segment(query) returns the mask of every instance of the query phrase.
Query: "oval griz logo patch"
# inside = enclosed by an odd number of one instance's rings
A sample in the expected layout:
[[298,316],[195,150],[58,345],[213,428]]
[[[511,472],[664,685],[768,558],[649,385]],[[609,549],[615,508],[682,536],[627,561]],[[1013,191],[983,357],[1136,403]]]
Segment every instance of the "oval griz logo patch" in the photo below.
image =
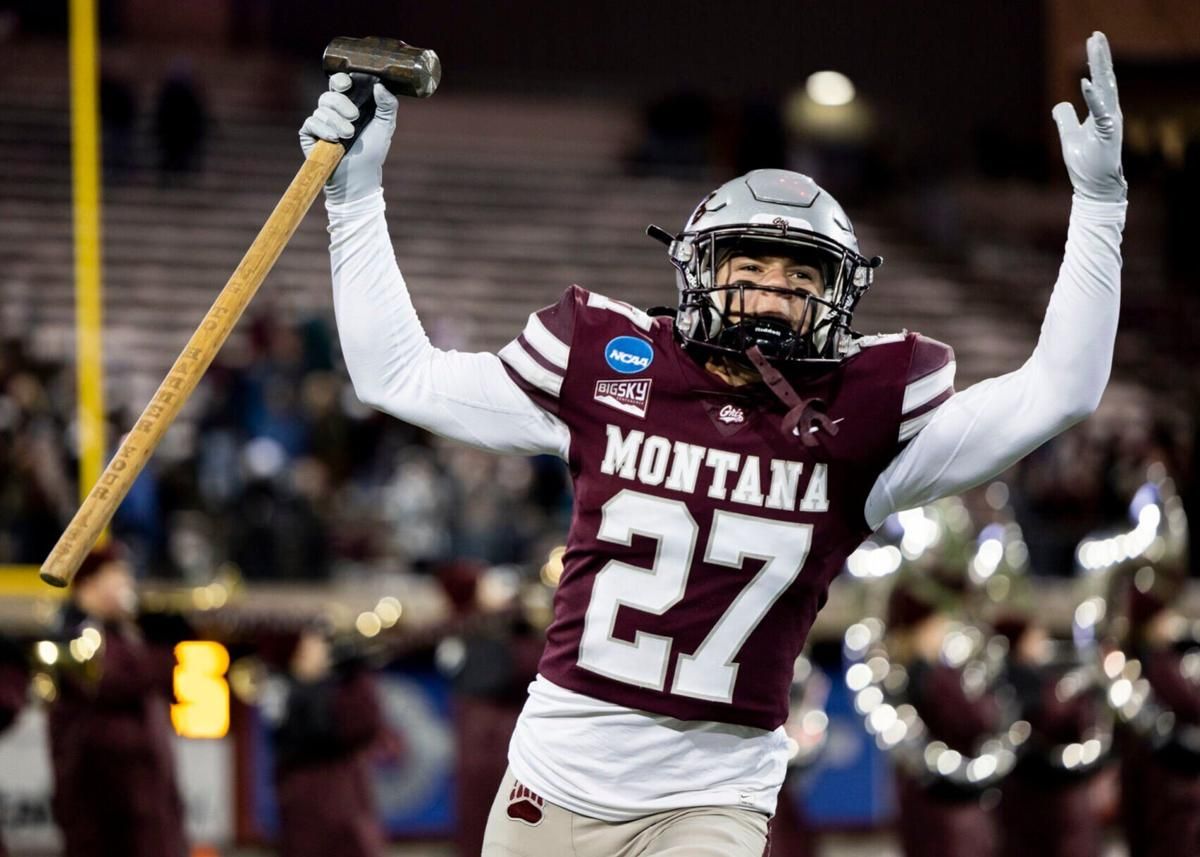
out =
[[609,341],[605,348],[605,359],[609,367],[615,371],[624,374],[634,374],[645,370],[650,366],[654,358],[653,347],[647,342],[634,336],[619,336]]

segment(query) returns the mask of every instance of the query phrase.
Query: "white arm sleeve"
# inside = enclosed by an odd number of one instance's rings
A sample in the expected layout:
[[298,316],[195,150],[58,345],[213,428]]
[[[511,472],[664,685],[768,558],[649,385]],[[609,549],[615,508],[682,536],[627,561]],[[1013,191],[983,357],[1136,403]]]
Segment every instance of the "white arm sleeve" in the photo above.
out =
[[890,514],[965,490],[996,475],[1047,440],[1094,412],[1109,378],[1119,311],[1121,258],[1120,245],[1127,203],[1097,202],[1074,197],[1064,257],[1034,352],[1021,368],[1006,375],[982,381],[953,396],[936,411],[931,421],[897,456],[881,474],[869,494],[864,511],[868,525],[876,529]]
[[566,458],[570,437],[565,423],[535,405],[511,380],[496,354],[462,352],[437,350],[430,342],[418,318],[396,262],[386,226],[382,190],[370,196],[343,205],[327,203],[335,315],[343,354],[356,394],[366,404],[439,435],[491,451],[528,454],[549,453]]

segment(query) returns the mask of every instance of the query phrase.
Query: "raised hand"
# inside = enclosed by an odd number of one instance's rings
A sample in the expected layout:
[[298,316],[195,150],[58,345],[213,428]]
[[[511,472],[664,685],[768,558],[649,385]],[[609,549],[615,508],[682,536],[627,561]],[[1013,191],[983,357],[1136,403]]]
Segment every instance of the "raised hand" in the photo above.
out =
[[[325,186],[325,195],[330,202],[345,203],[366,197],[382,186],[382,164],[386,158],[396,123],[397,98],[381,84],[375,84],[373,90],[376,108],[374,116],[342,160],[334,174]],[[346,94],[353,84],[350,76],[341,72],[330,76],[330,89],[319,97],[317,108],[305,121],[300,131],[300,143],[306,156],[318,139],[335,142],[352,137],[354,133],[353,124],[360,112]]]
[[1121,164],[1123,125],[1110,49],[1105,35],[1097,31],[1086,41],[1090,78],[1081,79],[1082,94],[1088,107],[1088,115],[1081,125],[1071,102],[1061,102],[1053,108],[1052,115],[1058,127],[1064,159],[1070,179],[1076,193],[1083,198],[1099,201],[1124,201],[1127,196],[1127,186]]

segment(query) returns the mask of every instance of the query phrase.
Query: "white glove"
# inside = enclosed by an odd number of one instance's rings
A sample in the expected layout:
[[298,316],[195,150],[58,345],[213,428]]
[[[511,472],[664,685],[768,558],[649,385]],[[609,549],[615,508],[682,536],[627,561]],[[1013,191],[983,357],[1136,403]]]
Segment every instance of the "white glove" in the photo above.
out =
[[1089,200],[1117,202],[1127,199],[1127,186],[1121,164],[1123,125],[1110,49],[1105,35],[1097,31],[1087,41],[1088,62],[1091,79],[1083,78],[1081,82],[1083,96],[1088,107],[1089,114],[1083,123],[1079,123],[1073,106],[1068,102],[1059,103],[1053,108],[1052,115],[1057,125],[1061,141],[1064,161],[1075,193]]
[[[376,108],[374,116],[346,154],[324,188],[327,202],[340,204],[360,200],[382,187],[382,166],[387,154],[395,128],[398,98],[377,82],[372,89]],[[351,88],[353,79],[346,73],[336,73],[330,77],[330,89],[319,97],[317,108],[305,121],[300,131],[300,143],[306,158],[318,139],[335,142],[352,137],[354,133],[353,123],[360,113],[345,92]]]

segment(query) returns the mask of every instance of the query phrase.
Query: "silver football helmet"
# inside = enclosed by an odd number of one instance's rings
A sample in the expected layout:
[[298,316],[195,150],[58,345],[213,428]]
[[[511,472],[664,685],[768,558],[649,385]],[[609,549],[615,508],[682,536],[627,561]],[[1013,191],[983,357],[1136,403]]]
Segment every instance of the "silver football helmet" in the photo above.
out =
[[[771,361],[786,362],[842,359],[849,344],[853,309],[872,283],[874,270],[883,259],[862,257],[849,219],[835,199],[806,175],[779,169],[759,169],[728,182],[709,194],[692,213],[682,232],[674,236],[652,225],[647,233],[668,245],[669,257],[675,266],[679,297],[676,325],[685,345],[740,358],[754,345]],[[717,268],[736,251],[754,255],[784,255],[818,267],[824,275],[825,289],[822,297],[808,296],[802,322],[795,328],[774,318],[749,318],[743,311],[748,290],[781,291],[785,289],[745,282],[717,283]]]

